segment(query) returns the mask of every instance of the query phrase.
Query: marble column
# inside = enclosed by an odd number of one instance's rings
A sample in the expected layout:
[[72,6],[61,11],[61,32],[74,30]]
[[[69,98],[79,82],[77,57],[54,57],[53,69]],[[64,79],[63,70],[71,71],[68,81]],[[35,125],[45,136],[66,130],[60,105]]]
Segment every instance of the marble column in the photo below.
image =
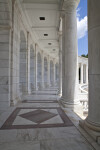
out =
[[88,65],[86,65],[86,84],[88,84]]
[[53,86],[55,86],[55,71],[56,73],[55,68],[56,70],[55,64],[55,60],[53,60]]
[[48,80],[48,87],[50,87],[50,59],[48,54],[48,78],[47,76]]
[[62,93],[62,32],[60,32],[59,35],[59,93],[58,93],[61,97]]
[[26,54],[27,52],[26,57],[26,62],[27,60],[26,65],[26,93],[29,94],[31,93],[30,84],[30,53],[29,40],[29,32],[27,32],[27,49]]
[[100,1],[98,0],[96,1],[92,0],[88,0],[88,44],[89,62],[89,105],[88,116],[85,122],[88,127],[96,131],[99,131],[100,133],[100,12]]
[[41,86],[43,87],[40,88],[44,89],[44,53],[42,51],[42,82]]
[[63,43],[62,55],[63,55],[62,59],[63,73],[63,84],[62,101],[61,99],[62,104],[66,107],[72,107],[77,104],[79,104],[78,95],[78,56],[77,39],[77,25],[76,14],[76,10],[79,0],[74,0],[68,1],[69,0],[65,1],[63,14],[62,15],[62,24],[63,22],[62,28],[64,36],[63,37],[64,42]]
[[36,47],[37,49],[37,44],[35,44],[35,51],[34,64],[34,69],[35,73],[34,77],[35,81],[34,79],[35,83],[34,90],[38,90],[37,83],[37,51]]
[[81,84],[83,84],[83,64],[81,62]]

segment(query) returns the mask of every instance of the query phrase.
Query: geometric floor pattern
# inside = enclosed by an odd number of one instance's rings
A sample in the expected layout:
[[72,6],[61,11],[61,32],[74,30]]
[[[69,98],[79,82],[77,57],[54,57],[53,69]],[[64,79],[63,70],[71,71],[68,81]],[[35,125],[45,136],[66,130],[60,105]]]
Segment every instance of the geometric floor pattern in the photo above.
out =
[[11,129],[22,129],[39,128],[45,128],[58,127],[62,127],[73,126],[73,124],[62,109],[59,107],[17,107],[8,118],[5,122],[0,129],[0,130]]
[[28,112],[28,113],[21,114],[20,116],[31,121],[36,122],[34,123],[39,123],[39,124],[43,122],[56,116],[58,115],[50,112],[49,112],[39,109],[37,110]]

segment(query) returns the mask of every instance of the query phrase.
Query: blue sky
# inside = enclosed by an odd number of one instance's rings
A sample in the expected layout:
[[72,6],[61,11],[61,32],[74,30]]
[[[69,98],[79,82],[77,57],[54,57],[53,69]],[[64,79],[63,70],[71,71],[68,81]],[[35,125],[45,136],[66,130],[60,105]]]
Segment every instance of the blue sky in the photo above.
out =
[[88,43],[87,28],[87,0],[80,0],[80,2],[77,9],[77,22],[78,36],[78,54],[79,56],[83,54],[87,54],[88,52]]

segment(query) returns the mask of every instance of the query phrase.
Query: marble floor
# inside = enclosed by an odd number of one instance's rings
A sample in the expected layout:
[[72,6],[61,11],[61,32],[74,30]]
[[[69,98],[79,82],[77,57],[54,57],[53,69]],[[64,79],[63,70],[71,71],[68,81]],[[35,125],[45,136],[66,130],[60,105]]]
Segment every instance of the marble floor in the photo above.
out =
[[94,150],[94,149],[90,142],[81,134],[79,129],[77,128],[78,124],[78,116],[75,117],[73,111],[72,113],[69,109],[63,110],[60,106],[55,96],[55,99],[51,99],[43,100],[43,98],[38,100],[24,100],[15,107],[11,107],[9,108],[5,111],[0,114],[0,150]]

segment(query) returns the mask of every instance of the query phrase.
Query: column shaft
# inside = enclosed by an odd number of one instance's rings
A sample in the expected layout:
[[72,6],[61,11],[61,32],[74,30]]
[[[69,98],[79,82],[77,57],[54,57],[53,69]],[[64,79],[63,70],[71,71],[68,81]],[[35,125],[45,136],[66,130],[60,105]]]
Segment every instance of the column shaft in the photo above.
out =
[[44,87],[44,54],[42,52],[42,85],[41,83],[42,86],[42,90]]
[[59,35],[59,94],[61,97],[62,93],[62,35],[63,34]]
[[88,0],[88,42],[89,64],[89,105],[88,116],[86,120],[87,125],[88,125],[94,130],[100,131],[100,12],[100,1]]
[[30,53],[29,40],[29,32],[27,32],[27,44],[26,57],[26,91],[29,95],[31,93],[30,86]]
[[34,89],[37,90],[38,90],[37,85],[37,52],[36,47],[37,45],[35,43],[35,54],[34,61],[35,59],[34,63],[34,67],[35,75],[34,74],[35,81],[34,79],[35,83],[34,81],[35,85]]
[[48,55],[48,87],[50,87],[50,59]]
[[55,71],[56,73],[55,68],[55,62],[53,62],[53,86],[55,86]]
[[71,105],[77,104],[78,102],[78,71],[78,57],[77,40],[77,30],[76,13],[76,7],[75,9],[74,7],[72,12],[65,12],[64,15],[63,20],[64,18],[63,25],[63,41],[64,39],[63,45],[64,43],[63,47],[64,49],[62,50],[63,56],[62,60],[63,72],[63,94],[62,96],[63,100],[62,100],[64,104]]

